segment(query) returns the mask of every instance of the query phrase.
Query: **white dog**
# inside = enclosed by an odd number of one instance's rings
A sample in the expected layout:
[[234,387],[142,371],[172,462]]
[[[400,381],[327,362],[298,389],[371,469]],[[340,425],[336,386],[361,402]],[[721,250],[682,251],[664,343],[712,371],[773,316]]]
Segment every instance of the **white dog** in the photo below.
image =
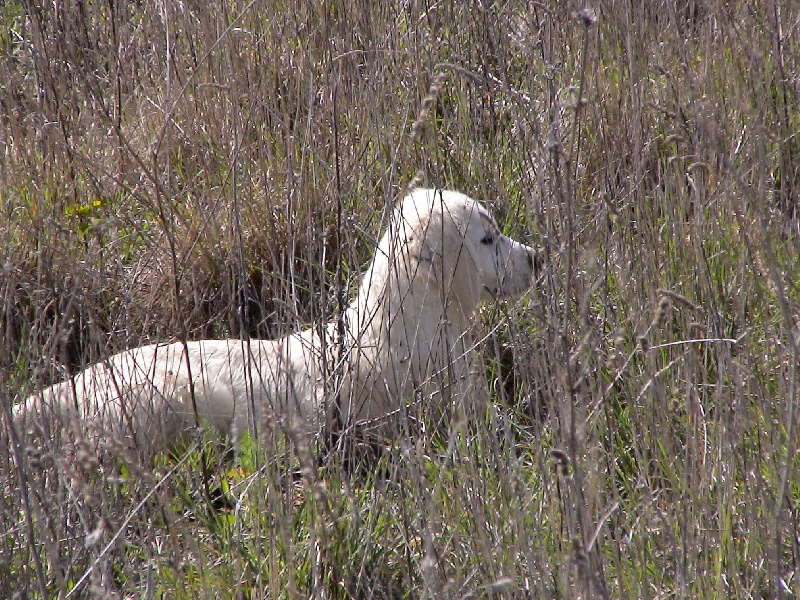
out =
[[190,428],[204,423],[232,437],[235,444],[241,432],[271,425],[289,432],[315,435],[336,419],[342,427],[381,425],[416,400],[446,403],[470,394],[470,341],[468,333],[471,318],[479,302],[519,296],[533,284],[534,250],[503,235],[489,212],[476,201],[453,191],[418,189],[409,194],[396,209],[361,282],[358,295],[341,319],[276,340],[207,340],[149,345],[121,352],[22,402],[15,411],[15,424],[33,431],[50,417],[67,418],[83,426],[88,424],[149,454],[167,449]]

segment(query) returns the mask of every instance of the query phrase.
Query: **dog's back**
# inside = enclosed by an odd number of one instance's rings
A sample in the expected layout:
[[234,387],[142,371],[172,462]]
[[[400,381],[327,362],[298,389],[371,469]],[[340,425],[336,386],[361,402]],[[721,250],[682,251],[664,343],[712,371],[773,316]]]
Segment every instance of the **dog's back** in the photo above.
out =
[[323,417],[319,414],[320,400],[316,394],[319,358],[315,353],[317,333],[310,331],[277,340],[211,340],[143,346],[119,353],[82,371],[73,377],[28,398],[14,408],[14,424],[20,433],[52,435],[58,431],[78,427],[101,443],[103,436],[114,436],[118,442],[148,454],[166,449],[197,426],[209,426],[237,441],[243,431],[255,431],[263,427],[306,433],[317,430]]

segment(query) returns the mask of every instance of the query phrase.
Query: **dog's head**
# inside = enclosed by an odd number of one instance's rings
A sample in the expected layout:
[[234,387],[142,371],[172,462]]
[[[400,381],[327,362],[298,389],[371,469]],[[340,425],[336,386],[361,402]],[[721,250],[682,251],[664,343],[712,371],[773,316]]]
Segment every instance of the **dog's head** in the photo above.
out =
[[405,198],[399,210],[408,246],[407,251],[422,264],[430,263],[431,280],[438,285],[444,297],[458,301],[465,310],[471,310],[480,300],[493,300],[518,296],[531,287],[534,275],[535,253],[533,249],[502,234],[493,217],[481,204],[458,192],[439,190],[417,189]]

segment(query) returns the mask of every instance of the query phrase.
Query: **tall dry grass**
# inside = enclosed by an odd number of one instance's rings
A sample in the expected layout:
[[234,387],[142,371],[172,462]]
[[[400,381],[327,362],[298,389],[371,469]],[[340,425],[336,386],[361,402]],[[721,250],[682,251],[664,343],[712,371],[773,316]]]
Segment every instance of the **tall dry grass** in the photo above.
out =
[[[9,452],[0,459],[0,588],[17,597],[288,597],[779,598],[799,594],[797,427],[798,339],[798,7],[791,3],[605,0],[589,6],[574,2],[391,2],[51,3],[23,1],[0,6],[0,188],[2,236],[0,400]],[[392,450],[348,474],[335,454],[320,468],[311,451],[272,438],[246,447],[236,466],[194,449],[143,467],[123,454],[111,464],[69,433],[39,449],[16,445],[8,410],[20,398],[118,350],[155,340],[278,335],[311,321],[335,315],[356,284],[393,197],[419,172],[425,185],[457,188],[489,203],[508,232],[542,249],[547,259],[543,281],[522,303],[482,311],[483,350],[496,401],[482,421],[450,433],[398,441]],[[216,485],[236,503],[220,510],[208,497]]]

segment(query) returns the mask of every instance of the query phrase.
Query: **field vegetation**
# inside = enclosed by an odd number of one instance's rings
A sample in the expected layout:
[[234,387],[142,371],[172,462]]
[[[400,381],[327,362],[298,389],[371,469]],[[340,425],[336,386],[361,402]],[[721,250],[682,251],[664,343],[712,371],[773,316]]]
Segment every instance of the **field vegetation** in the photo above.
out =
[[[800,595],[800,465],[797,458],[800,241],[800,3],[771,1],[663,0],[405,2],[386,0],[174,2],[6,1],[0,7],[0,437],[9,450],[0,456],[0,588],[15,598],[788,598]],[[491,206],[505,232],[541,250],[544,276],[522,301],[481,309],[477,330],[494,401],[481,419],[447,433],[428,428],[368,458],[293,445],[278,437],[251,439],[234,460],[222,455],[220,441],[201,431],[174,455],[143,466],[107,439],[100,449],[68,431],[40,447],[27,447],[9,426],[11,406],[33,392],[117,351],[154,341],[233,337],[275,337],[322,318],[334,318],[350,296],[399,191],[411,182],[463,191]]]

